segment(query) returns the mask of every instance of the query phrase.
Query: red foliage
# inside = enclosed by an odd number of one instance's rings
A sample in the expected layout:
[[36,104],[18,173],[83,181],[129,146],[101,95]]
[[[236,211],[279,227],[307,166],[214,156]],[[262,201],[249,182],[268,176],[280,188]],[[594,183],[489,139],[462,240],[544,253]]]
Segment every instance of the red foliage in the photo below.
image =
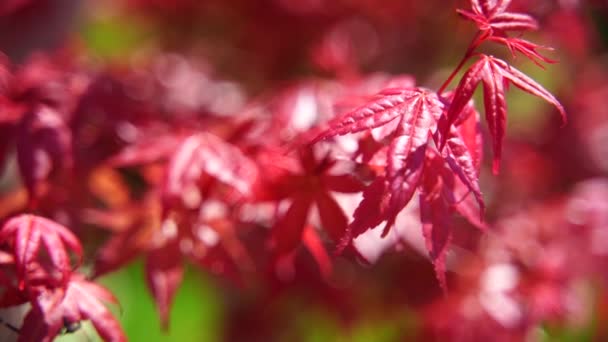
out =
[[[83,250],[80,243],[69,229],[46,218],[30,215],[22,215],[8,219],[0,231],[0,243],[9,247],[11,253],[3,254],[1,280],[5,290],[0,301],[4,307],[30,302],[31,309],[24,319],[20,332],[19,341],[52,341],[62,328],[73,331],[77,328],[81,320],[90,319],[99,333],[104,339],[114,341],[127,341],[118,323],[100,300],[116,303],[116,299],[104,288],[87,280],[74,269],[82,263]],[[71,264],[68,251],[72,250],[79,260],[74,268]],[[46,254],[39,253],[43,244]]]
[[[231,280],[243,300],[248,292],[260,294],[247,309],[234,303],[235,316],[225,326],[253,325],[260,340],[287,339],[267,324],[292,326],[281,304],[285,297],[303,295],[339,316],[347,326],[375,309],[386,316],[405,309],[421,313],[424,338],[456,341],[527,340],[536,326],[582,314],[574,288],[579,280],[596,281],[600,292],[608,288],[607,277],[597,277],[608,253],[596,245],[606,239],[608,192],[603,180],[583,183],[567,196],[562,190],[608,169],[602,160],[608,114],[602,110],[606,86],[604,68],[585,64],[597,37],[587,37],[580,45],[563,29],[552,27],[557,42],[573,52],[561,73],[588,70],[568,84],[577,94],[563,90],[569,111],[588,112],[566,128],[535,126],[529,143],[507,133],[508,88],[512,85],[553,105],[566,123],[566,107],[536,81],[515,68],[507,59],[491,56],[483,43],[492,43],[514,58],[520,54],[539,66],[556,62],[540,53],[548,48],[525,39],[522,32],[540,29],[543,22],[524,12],[565,17],[583,33],[593,30],[574,8],[555,10],[550,1],[470,0],[470,10],[456,10],[477,29],[462,58],[441,84],[438,58],[458,47],[463,30],[450,17],[445,1],[342,1],[191,1],[128,0],[112,10],[138,14],[159,33],[156,45],[176,52],[139,51],[126,63],[120,60],[93,63],[85,46],[33,54],[24,61],[0,57],[0,166],[11,178],[0,204],[0,308],[29,303],[30,308],[18,330],[20,341],[49,341],[63,331],[73,332],[83,320],[90,320],[103,340],[126,341],[126,336],[104,303],[117,303],[115,297],[78,269],[91,262],[93,278],[121,269],[136,258],[145,259],[145,281],[155,301],[163,329],[168,328],[171,306],[188,264]],[[503,160],[510,175],[485,179],[483,128],[474,95],[480,85],[496,175]],[[25,9],[35,12],[39,2],[14,0],[0,4],[0,16],[18,22]],[[404,57],[415,76],[366,73],[376,67],[398,71]],[[371,270],[358,268],[352,260],[378,264]],[[99,227],[105,241],[92,241]],[[554,169],[556,175],[547,178],[543,172]],[[20,177],[13,181],[12,164]],[[455,88],[447,90],[461,72]],[[232,330],[231,338],[244,339]],[[23,51],[6,51],[16,57]]]

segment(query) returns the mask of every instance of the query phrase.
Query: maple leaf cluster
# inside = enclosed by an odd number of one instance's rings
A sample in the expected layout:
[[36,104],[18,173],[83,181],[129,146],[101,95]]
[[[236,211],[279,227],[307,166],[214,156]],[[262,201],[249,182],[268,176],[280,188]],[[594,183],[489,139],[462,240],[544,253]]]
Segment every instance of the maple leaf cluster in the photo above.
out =
[[[328,128],[316,137],[313,142],[336,136],[380,129],[385,146],[375,153],[383,153],[379,177],[363,193],[364,199],[354,213],[354,219],[343,244],[385,221],[384,236],[394,224],[397,216],[410,201],[415,192],[419,192],[420,212],[426,244],[441,284],[445,289],[445,256],[452,234],[449,222],[450,213],[459,207],[475,226],[482,222],[484,205],[479,184],[480,151],[479,116],[470,101],[477,85],[483,82],[485,115],[491,135],[494,153],[493,170],[498,173],[503,141],[506,127],[507,106],[505,92],[509,82],[527,92],[540,97],[556,106],[565,122],[565,112],[561,104],[539,84],[504,61],[488,55],[479,54],[479,60],[468,68],[456,88],[447,97],[440,94],[456,73],[468,59],[477,54],[477,48],[485,41],[505,43],[512,50],[524,51],[526,57],[549,61],[536,52],[533,44],[519,38],[513,42],[507,32],[536,29],[537,25],[533,18],[525,14],[505,12],[511,1],[471,1],[473,12],[459,11],[462,15],[476,23],[479,30],[461,62],[438,92],[418,87],[388,88],[377,94],[375,99],[331,121]],[[476,198],[478,209],[467,203],[466,198],[470,193]]]
[[[69,332],[77,330],[82,320],[90,319],[99,333],[105,340],[118,341],[126,341],[120,325],[102,302],[116,303],[114,296],[106,289],[88,280],[81,274],[75,271],[82,263],[83,249],[77,237],[67,228],[51,220],[38,216],[25,214],[8,219],[0,231],[0,243],[7,248],[9,252],[2,251],[2,272],[0,276],[4,290],[0,302],[3,308],[30,302],[31,308],[26,315],[20,328],[19,341],[51,341],[64,329]],[[70,254],[77,258],[73,264]]]
[[[421,296],[404,300],[420,313],[423,333],[431,339],[463,340],[518,339],[545,322],[578,315],[584,303],[574,300],[576,280],[591,278],[604,262],[604,255],[590,250],[570,258],[582,246],[589,247],[606,222],[604,208],[595,208],[592,203],[607,203],[602,182],[584,183],[568,197],[508,216],[499,205],[520,189],[489,179],[490,200],[484,197],[484,141],[490,141],[494,176],[540,188],[551,180],[540,172],[552,169],[550,153],[566,159],[556,143],[541,152],[521,146],[521,156],[512,157],[517,144],[507,144],[508,88],[514,86],[549,103],[566,124],[566,108],[538,82],[513,66],[506,58],[490,55],[487,51],[525,58],[541,68],[556,62],[540,52],[550,49],[525,39],[522,33],[540,29],[538,21],[523,11],[534,7],[510,0],[472,0],[456,13],[476,30],[460,61],[440,81],[406,74],[366,73],[366,64],[378,57],[392,62],[392,32],[426,16],[442,20],[436,8],[414,2],[387,1],[385,8],[372,1],[264,1],[265,6],[245,1],[191,1],[123,0],[119,7],[127,13],[139,13],[159,27],[159,45],[138,53],[127,63],[96,64],[75,44],[53,52],[31,54],[22,61],[0,58],[0,168],[13,178],[0,201],[0,308],[30,303],[22,324],[14,328],[20,341],[49,341],[61,333],[76,331],[81,321],[90,320],[103,340],[126,341],[124,332],[105,304],[118,301],[94,280],[124,268],[136,259],[144,259],[145,278],[164,330],[169,328],[171,308],[189,265],[214,275],[244,293],[256,287],[260,298],[249,298],[251,305],[232,303],[229,327],[232,340],[244,340],[237,330],[278,336],[271,324],[291,326],[281,301],[293,292],[332,308],[349,324],[360,314],[354,299],[387,293],[378,306],[383,311],[404,287]],[[214,17],[243,18],[236,27],[220,29],[238,48],[214,41],[200,49],[184,49],[198,33],[202,22],[220,27]],[[382,262],[378,256],[389,249],[424,256],[424,262],[394,263],[388,272],[343,265],[354,260],[366,265]],[[18,18],[36,12],[39,2],[14,0],[0,6],[0,17]],[[463,235],[475,240],[472,257],[451,257],[465,246]],[[582,94],[573,107],[596,110]],[[299,77],[298,72],[310,70],[329,77]],[[588,177],[575,171],[562,177],[578,181]],[[424,32],[425,40],[438,32],[430,26]],[[422,66],[434,60],[414,55]],[[295,81],[277,82],[286,73]],[[220,55],[203,60],[200,52]],[[595,266],[571,272],[579,264]],[[479,88],[481,107],[473,100]],[[529,175],[520,171],[533,164]]]

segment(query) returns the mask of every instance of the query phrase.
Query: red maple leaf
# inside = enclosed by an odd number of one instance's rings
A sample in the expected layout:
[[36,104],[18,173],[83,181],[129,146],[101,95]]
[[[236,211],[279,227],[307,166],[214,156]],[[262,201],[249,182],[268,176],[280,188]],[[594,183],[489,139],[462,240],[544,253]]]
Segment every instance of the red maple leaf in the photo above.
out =
[[512,0],[471,0],[471,5],[473,12],[458,9],[458,13],[469,20],[474,21],[482,32],[489,32],[490,35],[496,34],[503,35],[507,31],[513,31],[534,30],[538,28],[538,24],[535,19],[528,15],[521,13],[507,12],[506,10]]
[[377,98],[358,108],[331,121],[327,130],[319,135],[313,142],[333,136],[374,129],[394,122],[395,126],[387,126],[390,131],[384,135],[392,138],[387,155],[387,164],[386,179],[392,195],[385,212],[388,228],[392,225],[397,214],[409,201],[415,189],[408,185],[417,183],[420,173],[420,164],[424,158],[425,149],[431,133],[435,128],[443,110],[443,104],[434,92],[420,88],[395,88],[385,90],[378,94]]
[[360,132],[369,130],[386,125],[396,119],[405,116],[414,109],[411,107],[416,104],[417,100],[429,91],[418,88],[387,88],[380,92],[372,99],[361,106],[330,121],[327,129],[319,134],[310,142],[313,144],[321,140],[336,136]]
[[[363,199],[353,214],[354,219],[346,231],[338,247],[339,251],[348,246],[355,237],[385,221],[384,236],[388,233],[399,213],[410,201],[416,190],[420,192],[421,218],[429,252],[435,266],[440,283],[445,289],[445,257],[451,234],[449,221],[452,212],[458,210],[475,224],[480,226],[484,206],[478,181],[481,158],[481,144],[477,114],[467,98],[459,112],[458,126],[451,126],[446,139],[448,144],[441,154],[428,145],[444,111],[444,104],[435,93],[424,89],[392,89],[381,92],[376,99],[330,122],[328,129],[317,137],[314,141],[334,136],[387,126],[385,136],[391,139],[387,149],[377,149],[376,154],[386,154],[386,158],[369,158],[375,162],[382,160],[385,164],[385,175],[376,178],[363,192]],[[298,199],[292,204],[286,216],[301,218],[308,208],[306,200]],[[466,199],[470,192],[479,204],[476,210]]]
[[[146,256],[146,280],[156,302],[163,327],[167,328],[170,305],[182,279],[184,257],[214,272],[225,274],[235,273],[240,270],[251,271],[252,263],[237,236],[237,220],[233,212],[238,203],[252,195],[254,185],[258,178],[258,166],[237,147],[210,133],[197,133],[175,138],[167,137],[163,139],[173,145],[173,150],[164,147],[160,154],[141,144],[129,147],[110,161],[119,165],[145,163],[166,158],[164,176],[157,189],[150,192],[143,206],[129,206],[108,215],[126,218],[130,225],[118,227],[118,232],[101,249],[96,263],[97,275],[117,268],[141,254]],[[214,204],[218,205],[212,217],[206,217],[204,208]],[[143,152],[143,159],[129,154]]]
[[394,88],[386,89],[379,93],[375,99],[362,106],[331,121],[327,130],[319,135],[313,142],[334,136],[348,134],[385,126],[390,130],[384,134],[392,139],[387,152],[387,162],[386,181],[392,195],[382,212],[387,222],[385,234],[392,225],[397,215],[409,201],[413,195],[415,188],[410,184],[416,184],[420,176],[422,162],[424,158],[426,146],[431,134],[435,129],[437,122],[443,111],[443,104],[434,92],[421,88]]
[[541,62],[549,63],[551,64],[557,62],[540,54],[537,50],[541,49],[548,50],[552,50],[551,48],[539,45],[523,39],[515,37],[511,37],[491,36],[489,40],[503,44],[509,49],[513,57],[515,57],[515,51],[519,52],[528,58],[537,65],[544,69],[544,67]]
[[[505,92],[510,83],[531,94],[539,97],[554,105],[560,112],[563,122],[566,122],[566,114],[564,108],[555,97],[535,81],[505,62],[492,56],[481,55],[479,60],[470,67],[461,80],[454,92],[453,98],[446,115],[449,123],[453,123],[461,114],[464,107],[469,101],[479,83],[483,84],[484,101],[486,120],[488,124],[492,138],[492,144],[494,153],[493,170],[497,174],[499,170],[502,148],[502,142],[504,138],[506,126],[507,105],[505,96]],[[440,146],[445,145],[445,139],[441,139]],[[443,130],[451,125],[442,126]]]
[[118,342],[127,340],[119,324],[102,302],[117,303],[116,298],[106,289],[92,282],[88,281],[79,275],[72,275],[64,288],[60,287],[43,291],[33,302],[31,309],[24,319],[20,332],[19,341],[52,341],[60,332],[64,328],[71,330],[78,326],[79,322],[83,320],[90,320],[101,337],[106,341],[114,341]]
[[71,132],[57,111],[52,107],[44,105],[38,105],[25,115],[17,127],[16,137],[17,157],[20,172],[32,201],[38,196],[39,192],[37,188],[38,183],[48,178],[52,170],[60,168],[67,169],[72,168],[72,147]]
[[197,207],[201,200],[199,189],[199,183],[205,174],[210,176],[238,191],[242,197],[252,195],[252,189],[257,177],[257,166],[238,148],[209,133],[198,133],[185,138],[173,153],[167,165],[164,181],[161,190],[161,194],[165,208],[173,206],[176,202],[187,207]]
[[45,264],[40,252],[43,245],[53,267],[52,271],[61,273],[60,282],[66,282],[74,268],[70,262],[69,251],[75,254],[78,259],[75,267],[79,266],[82,262],[83,252],[81,244],[74,234],[67,228],[51,220],[37,216],[25,214],[10,219],[5,223],[0,231],[0,241],[7,243],[12,248],[12,252],[15,258],[15,265],[17,269],[17,275],[20,282],[20,289],[28,284],[28,270],[35,264]]
[[[7,146],[12,143],[16,145],[17,158],[20,175],[28,191],[30,208],[34,207],[41,194],[40,184],[52,177],[53,171],[69,171],[73,169],[72,133],[68,125],[69,114],[75,101],[73,96],[80,93],[86,82],[70,82],[75,75],[66,76],[65,73],[69,68],[64,64],[68,59],[57,56],[53,58],[41,55],[35,55],[14,71],[10,78],[0,69],[0,101],[2,108],[0,118],[3,134],[1,152],[6,153]],[[0,167],[4,164],[0,160]]]
[[[363,190],[363,185],[353,176],[349,174],[333,174],[332,169],[337,162],[328,155],[319,160],[315,157],[313,148],[309,145],[299,150],[300,170],[288,174],[282,177],[275,186],[283,190],[277,199],[289,198],[292,202],[284,214],[278,217],[272,229],[272,235],[271,239],[274,251],[278,257],[286,256],[294,251],[306,237],[305,241],[306,246],[313,249],[312,252],[319,261],[324,259],[314,242],[317,240],[312,229],[305,229],[309,224],[309,213],[314,204],[318,210],[322,227],[333,241],[337,243],[343,238],[348,224],[348,220],[343,210],[330,192],[349,193],[356,193]],[[321,269],[329,269],[327,265],[320,264]]]

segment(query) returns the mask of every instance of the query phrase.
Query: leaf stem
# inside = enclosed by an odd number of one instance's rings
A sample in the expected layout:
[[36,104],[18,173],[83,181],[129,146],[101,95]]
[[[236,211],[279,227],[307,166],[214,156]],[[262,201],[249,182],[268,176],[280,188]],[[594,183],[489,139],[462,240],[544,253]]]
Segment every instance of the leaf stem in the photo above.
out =
[[452,81],[456,75],[460,70],[466,62],[474,53],[477,48],[487,37],[487,33],[485,32],[478,31],[472,40],[466,52],[462,58],[459,63],[439,89],[437,93],[439,95],[441,95]]

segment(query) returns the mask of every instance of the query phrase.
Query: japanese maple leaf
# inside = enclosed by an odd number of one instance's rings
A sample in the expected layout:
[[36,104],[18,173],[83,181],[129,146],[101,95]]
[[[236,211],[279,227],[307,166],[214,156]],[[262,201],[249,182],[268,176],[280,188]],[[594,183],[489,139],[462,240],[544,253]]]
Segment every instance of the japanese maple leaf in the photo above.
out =
[[61,168],[69,170],[72,166],[72,147],[71,132],[57,111],[52,107],[45,105],[38,105],[33,107],[31,111],[25,115],[17,127],[16,141],[17,149],[17,157],[20,173],[32,200],[38,196],[37,184],[48,178],[52,170]]
[[[276,254],[280,256],[286,255],[292,252],[299,246],[303,239],[303,235],[308,224],[310,210],[315,204],[318,209],[322,227],[334,242],[340,241],[346,231],[348,220],[343,210],[330,192],[351,193],[360,192],[363,188],[362,184],[353,176],[349,174],[335,174],[330,171],[336,163],[327,155],[319,161],[315,158],[312,146],[307,146],[298,151],[301,169],[300,171],[289,174],[279,181],[277,186],[285,190],[282,195],[291,200],[291,204],[283,215],[278,217],[272,229],[272,236],[271,240]],[[314,245],[315,237],[309,232],[305,241],[308,247]],[[319,252],[312,252],[319,257]]]
[[[374,226],[379,221],[387,220],[385,233],[392,226],[397,215],[405,206],[412,197],[421,174],[426,147],[432,132],[436,128],[438,120],[442,113],[444,105],[434,92],[421,88],[395,88],[382,91],[370,102],[331,121],[327,130],[319,135],[313,142],[333,136],[359,132],[385,126],[392,131],[384,135],[391,137],[391,141],[386,155],[387,163],[385,180],[386,184],[373,183],[364,194],[363,202],[375,206],[380,202],[377,193],[385,190],[390,193],[390,197],[381,211],[375,211],[372,216],[362,214],[356,211],[353,231],[359,233]],[[362,220],[367,223],[361,225]]]
[[376,99],[330,122],[329,129],[319,135],[313,142],[333,136],[368,130],[383,126],[394,121],[396,126],[388,136],[392,138],[387,155],[388,162],[386,179],[392,195],[387,205],[387,228],[392,225],[397,214],[409,201],[416,189],[409,184],[415,184],[420,176],[420,164],[424,158],[426,144],[430,137],[429,133],[434,130],[443,110],[443,104],[434,92],[421,88],[398,88],[383,90]]
[[[426,153],[422,156],[416,156],[417,160],[412,161],[406,172],[417,175],[416,177],[402,177],[409,183],[402,188],[408,193],[404,195],[390,187],[390,183],[380,176],[363,191],[363,199],[353,214],[354,219],[340,245],[341,249],[350,243],[352,239],[370,229],[379,225],[384,221],[388,221],[383,234],[387,234],[392,224],[389,220],[394,218],[404,207],[399,208],[395,213],[390,211],[390,199],[394,196],[400,198],[411,197],[415,190],[419,192],[420,212],[423,232],[430,258],[433,262],[440,285],[445,289],[445,258],[451,239],[451,217],[454,212],[458,212],[473,224],[481,228],[486,228],[481,219],[483,214],[484,206],[477,178],[477,174],[472,157],[458,133],[454,133],[451,138],[453,145],[447,147],[442,157],[434,148],[427,147],[421,150]],[[476,204],[471,203],[470,198],[475,198]]]
[[71,330],[78,326],[79,322],[83,320],[90,320],[100,336],[106,341],[123,341],[127,340],[118,322],[102,302],[117,303],[116,298],[106,289],[77,275],[72,275],[65,288],[61,287],[48,289],[40,294],[33,303],[30,312],[25,316],[18,341],[52,341],[60,332],[64,328]]
[[[507,107],[505,92],[510,83],[531,94],[539,97],[554,105],[561,114],[562,121],[566,123],[566,114],[564,108],[554,96],[532,79],[500,59],[491,56],[481,55],[479,60],[470,67],[461,80],[456,89],[451,103],[447,111],[447,117],[448,125],[442,127],[444,130],[457,119],[464,107],[469,101],[479,83],[483,84],[484,105],[486,118],[492,138],[492,145],[494,153],[493,168],[494,174],[499,172],[503,140],[505,135]],[[445,145],[445,139],[441,139],[440,146]]]
[[[444,160],[430,149],[425,159],[425,167],[426,171],[421,179],[419,187],[419,199],[420,217],[422,224],[422,230],[428,252],[434,266],[437,277],[443,289],[447,290],[445,275],[445,259],[452,238],[451,217],[453,212],[462,208],[459,204],[460,199],[455,197],[456,190],[458,179],[451,167],[446,167]],[[479,202],[481,207],[484,202]]]
[[164,221],[161,228],[152,234],[151,245],[146,252],[146,261],[145,265],[146,277],[146,282],[152,293],[156,303],[162,325],[164,329],[168,328],[169,311],[177,289],[181,283],[183,276],[185,260],[189,260],[204,269],[220,275],[226,276],[238,282],[241,273],[252,272],[254,267],[250,257],[238,237],[237,232],[238,224],[234,218],[227,216],[207,219],[195,216],[187,217],[182,214],[181,221],[177,215]]
[[475,22],[480,30],[491,35],[497,34],[504,35],[504,32],[513,31],[534,30],[538,28],[538,23],[530,15],[505,11],[511,2],[511,0],[471,0],[472,12],[464,10],[458,10],[458,13],[467,19]]
[[0,101],[2,109],[0,120],[3,132],[3,136],[4,150],[10,142],[16,145],[17,158],[20,175],[28,191],[31,207],[35,206],[35,201],[40,195],[39,184],[51,177],[52,171],[71,170],[73,165],[72,156],[72,134],[65,120],[70,110],[74,99],[86,82],[70,82],[72,75],[66,77],[65,65],[41,55],[37,55],[15,70],[13,75],[9,78],[4,77],[4,73],[0,70]]
[[24,214],[10,219],[6,222],[0,231],[0,241],[7,243],[11,246],[13,254],[15,258],[15,264],[21,288],[28,282],[27,275],[29,267],[33,264],[41,261],[40,252],[43,245],[53,267],[52,271],[61,273],[61,281],[66,281],[73,270],[69,255],[70,251],[76,255],[78,259],[76,266],[80,265],[82,261],[83,253],[82,247],[79,241],[73,233],[67,228],[51,220],[34,215]]
[[[452,212],[457,211],[475,225],[481,228],[485,227],[482,221],[484,206],[478,180],[481,161],[481,141],[479,127],[479,117],[476,111],[472,110],[472,106],[467,106],[465,113],[460,119],[457,126],[451,126],[447,145],[442,154],[438,153],[433,147],[428,147],[428,143],[419,146],[393,175],[389,169],[394,148],[380,151],[387,154],[387,177],[379,177],[364,190],[363,199],[353,214],[354,220],[349,226],[345,237],[340,244],[340,248],[347,246],[353,238],[387,221],[383,235],[388,233],[400,211],[407,205],[416,190],[420,193],[421,218],[424,234],[427,239],[427,248],[433,261],[440,284],[445,288],[445,255],[451,238],[450,221]],[[474,198],[477,204],[471,203],[470,197]]]
[[387,152],[387,161],[386,178],[390,194],[386,215],[387,222],[386,231],[392,226],[397,215],[407,204],[415,192],[415,186],[421,174],[426,147],[432,132],[436,128],[438,120],[443,110],[443,104],[433,92],[421,90],[411,101],[397,127]]
[[[354,238],[367,230],[378,225],[383,221],[387,221],[383,235],[387,234],[399,212],[405,207],[419,186],[424,172],[434,172],[425,168],[425,162],[429,154],[436,153],[427,151],[427,147],[423,146],[417,150],[407,165],[402,171],[404,175],[397,174],[396,179],[403,179],[405,184],[398,186],[392,186],[391,181],[380,176],[363,191],[363,199],[354,214],[354,220],[349,227],[349,233],[348,238]],[[476,217],[470,215],[470,211],[462,214],[471,220],[475,225],[479,225],[484,206],[478,179],[478,165],[460,133],[453,130],[451,134],[449,145],[444,152],[442,159],[455,177],[457,177],[463,188],[459,192],[463,200],[471,192],[480,207]],[[398,204],[391,207],[391,201]]]
[[387,88],[378,93],[375,97],[363,105],[332,120],[328,124],[328,128],[311,141],[313,144],[319,141],[332,137],[365,131],[384,126],[399,118],[398,122],[408,124],[412,117],[417,118],[416,114],[411,115],[417,108],[420,99],[427,96],[432,97],[431,92],[427,90],[419,88]]
[[165,209],[177,203],[190,208],[198,206],[201,202],[199,182],[204,173],[235,189],[242,196],[249,196],[252,192],[252,187],[256,180],[258,172],[256,164],[235,146],[210,133],[198,133],[187,137],[182,141],[174,152],[167,164],[164,181],[161,190],[161,194]]
[[[424,165],[425,170],[419,185],[419,204],[423,235],[440,284],[445,291],[447,288],[445,274],[445,258],[452,238],[451,221],[452,214],[456,211],[477,227],[485,230],[485,225],[482,218],[485,207],[478,181],[481,155],[481,142],[479,126],[479,115],[472,109],[458,127],[452,126],[446,147],[441,156],[432,149],[427,150]],[[472,197],[476,200],[476,205],[470,202]]]
[[180,239],[175,240],[149,252],[146,257],[145,267],[146,277],[146,282],[157,305],[158,312],[163,329],[168,329],[169,311],[176,292],[182,282],[184,271],[184,267],[182,259],[183,254],[180,250],[179,243]]
[[541,67],[543,67],[541,62],[554,63],[556,62],[548,58],[539,53],[537,50],[542,49],[550,49],[539,45],[518,37],[510,37],[507,31],[515,31],[534,30],[538,28],[537,22],[530,16],[526,14],[520,13],[507,12],[506,9],[512,0],[471,0],[473,12],[462,10],[457,10],[461,15],[467,19],[474,21],[477,25],[480,31],[467,52],[467,58],[472,56],[473,50],[484,41],[489,40],[506,46],[514,57],[516,50],[528,58]]
[[[151,192],[146,204],[140,208],[126,208],[125,214],[133,220],[128,227],[124,227],[102,248],[97,261],[97,272],[102,273],[116,268],[140,254],[146,255],[146,265],[147,283],[157,303],[162,325],[167,328],[169,309],[173,298],[182,278],[184,257],[206,268],[213,269],[221,265],[220,273],[229,273],[234,269],[238,270],[250,268],[251,263],[238,238],[229,206],[250,196],[258,177],[258,166],[237,147],[213,134],[202,132],[173,137],[169,136],[164,139],[173,149],[158,146],[159,153],[141,145],[128,148],[110,161],[119,165],[129,165],[167,158],[163,178],[156,191]],[[202,217],[205,207],[215,200],[221,195],[219,214],[226,211],[226,215],[212,219]],[[138,151],[143,151],[143,158],[137,157]],[[159,200],[161,205],[153,204]]]
[[489,40],[500,43],[506,46],[514,57],[516,56],[515,52],[519,52],[536,64],[542,68],[545,67],[540,63],[543,62],[552,64],[558,62],[540,54],[537,50],[541,49],[548,50],[552,50],[551,48],[539,45],[523,39],[515,37],[511,37],[491,36]]
[[[168,327],[169,313],[174,296],[182,280],[185,260],[189,260],[207,270],[236,278],[239,271],[250,272],[253,267],[250,258],[241,243],[237,235],[238,222],[226,212],[222,214],[227,208],[221,209],[216,204],[215,209],[205,209],[205,201],[199,210],[186,211],[175,209],[168,212],[169,216],[162,220],[161,205],[158,197],[151,193],[145,197],[145,203],[139,208],[130,207],[113,213],[115,217],[126,217],[127,227],[120,226],[123,219],[117,220],[119,226],[115,228],[117,232],[99,249],[95,265],[95,274],[100,275],[121,267],[138,256],[144,256],[145,260],[146,282],[155,300],[163,329]],[[216,217],[203,217],[199,212],[212,211]]]

